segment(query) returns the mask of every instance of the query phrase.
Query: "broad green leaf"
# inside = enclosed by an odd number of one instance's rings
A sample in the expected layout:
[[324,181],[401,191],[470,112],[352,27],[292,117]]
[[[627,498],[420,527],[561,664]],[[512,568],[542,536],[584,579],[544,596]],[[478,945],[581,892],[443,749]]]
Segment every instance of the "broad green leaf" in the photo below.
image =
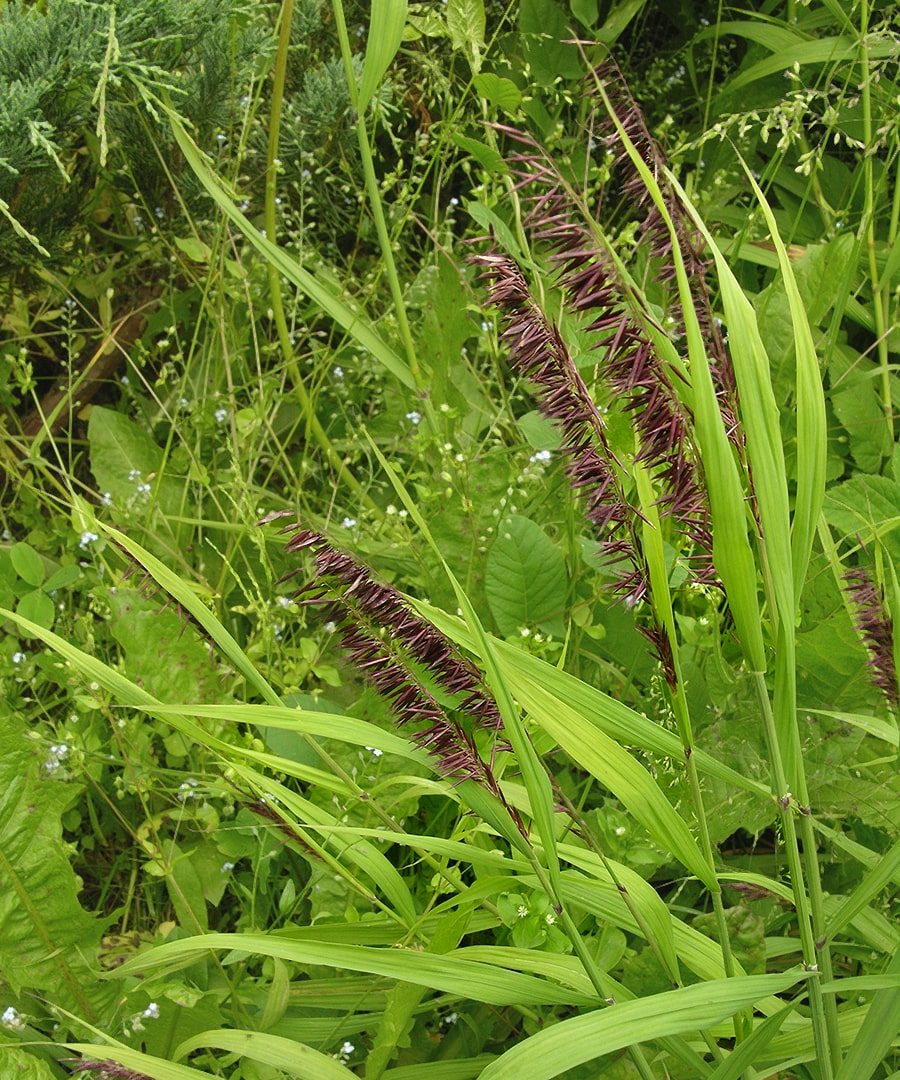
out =
[[538,524],[523,516],[511,516],[501,520],[497,527],[497,535],[488,552],[485,567],[485,590],[492,614],[501,632],[507,636],[524,628],[545,627],[561,636],[563,632],[561,616],[566,604],[567,578],[564,555]]
[[608,46],[615,44],[631,23],[644,7],[648,0],[622,0],[609,12],[603,24],[596,33],[597,40]]
[[450,137],[453,142],[468,154],[472,156],[485,171],[494,174],[501,174],[508,172],[508,167],[503,157],[498,151],[479,140],[465,136],[457,132],[452,132]]
[[216,1030],[203,1032],[179,1044],[174,1054],[174,1058],[183,1058],[195,1050],[205,1047],[221,1049],[245,1058],[271,1066],[299,1080],[353,1080],[356,1074],[330,1056],[291,1039],[258,1031],[242,1030]]
[[[88,438],[91,468],[100,491],[111,493],[116,502],[122,504],[150,497],[150,487],[157,501],[167,512],[176,513],[180,508],[184,492],[184,482],[166,475],[159,476],[164,460],[164,452],[144,428],[127,416],[102,406],[93,405],[88,425]],[[149,485],[146,496],[141,495],[141,485]]]
[[469,60],[473,70],[477,73],[480,67],[485,45],[485,19],[484,0],[448,0],[446,9],[447,25],[451,41],[455,50],[463,52]]
[[515,114],[522,101],[522,93],[512,80],[489,73],[482,73],[475,78],[474,85],[478,94],[487,99],[490,103],[509,115]]
[[45,765],[49,759],[39,745],[27,739],[27,729],[12,716],[5,716],[0,729],[0,968],[2,979],[16,995],[35,994],[87,1020],[103,1014],[115,990],[98,982],[98,953],[105,924],[84,910],[78,900],[79,888],[63,843],[61,817],[79,795],[79,786],[54,778]]
[[877,540],[883,544],[895,566],[900,564],[900,483],[886,476],[858,475],[830,489],[825,498],[823,507],[825,518],[841,535],[855,539],[867,547]]
[[401,44],[408,8],[407,0],[372,0],[369,28],[363,71],[359,82],[357,108],[361,115],[367,108]]
[[56,1080],[56,1076],[46,1061],[24,1049],[11,1045],[0,1045],[0,1074],[4,1074],[12,1080]]
[[589,29],[594,26],[599,17],[598,0],[570,0],[570,6],[572,13],[585,27]]
[[397,353],[382,339],[369,319],[327,288],[288,253],[264,236],[237,208],[233,200],[185,130],[176,113],[168,109],[167,114],[176,140],[187,162],[205,189],[220,209],[239,230],[253,247],[285,277],[300,289],[328,316],[341,327],[404,385],[415,391],[416,382],[408,367]]
[[785,991],[806,977],[805,973],[795,972],[781,975],[750,976],[699,984],[615,1005],[560,1022],[520,1043],[505,1053],[481,1073],[480,1080],[548,1080],[595,1058],[631,1046],[665,1037],[709,1028],[752,1006],[762,998]]
[[55,605],[48,595],[40,589],[36,589],[22,596],[16,606],[16,610],[19,615],[45,628],[51,628],[55,620]]
[[163,944],[126,962],[116,972],[121,975],[145,973],[181,967],[209,949],[276,957],[300,964],[321,965],[347,971],[358,971],[413,983],[469,999],[497,1005],[567,1004],[595,1007],[597,996],[579,993],[533,977],[449,956],[438,956],[411,949],[377,949],[360,946],[311,941],[280,934],[213,934]]
[[44,581],[46,573],[43,561],[38,553],[28,544],[24,542],[17,542],[8,550],[12,565],[19,577],[28,584],[38,588]]

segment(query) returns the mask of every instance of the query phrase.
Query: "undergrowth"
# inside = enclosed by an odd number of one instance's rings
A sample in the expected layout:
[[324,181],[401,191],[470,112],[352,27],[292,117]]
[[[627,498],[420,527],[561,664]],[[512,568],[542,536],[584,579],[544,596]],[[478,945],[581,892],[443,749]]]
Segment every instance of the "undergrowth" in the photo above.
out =
[[896,32],[886,5],[784,2],[762,12],[555,0],[202,5],[54,3],[0,13],[7,95],[0,127],[5,251],[0,364],[2,423],[0,710],[0,1063],[14,1076],[307,1078],[724,1077],[889,1078],[898,1068],[898,684],[896,357]]

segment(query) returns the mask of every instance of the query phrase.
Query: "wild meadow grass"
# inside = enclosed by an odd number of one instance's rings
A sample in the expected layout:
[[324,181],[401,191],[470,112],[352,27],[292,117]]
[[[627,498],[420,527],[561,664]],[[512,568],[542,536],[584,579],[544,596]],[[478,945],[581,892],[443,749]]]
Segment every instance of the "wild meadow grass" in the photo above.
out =
[[0,14],[2,67],[34,75],[55,106],[26,98],[11,74],[1,207],[9,236],[0,392],[6,430],[0,561],[0,1062],[9,1076],[397,1080],[804,1077],[813,1080],[889,1078],[900,1068],[898,661],[896,370],[896,35],[887,8],[795,2],[729,16],[700,4],[677,25],[662,5],[525,2],[232,5],[80,5],[54,3]]

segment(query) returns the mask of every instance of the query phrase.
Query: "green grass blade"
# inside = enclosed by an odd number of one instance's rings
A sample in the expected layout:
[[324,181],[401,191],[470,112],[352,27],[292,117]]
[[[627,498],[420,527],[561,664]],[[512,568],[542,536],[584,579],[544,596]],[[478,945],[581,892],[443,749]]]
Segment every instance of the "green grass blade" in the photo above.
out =
[[173,1056],[179,1059],[198,1049],[208,1047],[224,1050],[245,1059],[271,1066],[299,1080],[352,1080],[357,1075],[331,1056],[320,1052],[306,1045],[284,1037],[251,1030],[208,1030],[191,1037],[178,1046]]
[[[836,1075],[835,1080],[867,1080],[883,1062],[898,1033],[900,1012],[900,989],[894,988],[876,991],[863,1021]],[[900,974],[900,949],[892,957],[887,969],[888,974]]]
[[190,614],[253,688],[270,704],[278,706],[282,704],[279,697],[246,655],[237,642],[216,617],[178,575],[129,536],[99,521],[96,525],[117,544],[124,548],[184,610]]
[[318,737],[331,738],[362,747],[371,747],[424,764],[432,764],[429,755],[415,746],[410,740],[376,725],[350,716],[303,709],[235,702],[223,705],[169,705],[145,708],[147,712],[165,719],[172,717],[184,716],[293,731]]
[[480,1080],[548,1080],[595,1058],[640,1043],[711,1027],[752,1006],[762,998],[785,991],[807,976],[804,972],[754,976],[696,985],[624,1003],[566,1020],[525,1040],[504,1054],[482,1072]]
[[745,162],[741,162],[765,217],[771,239],[776,249],[792,321],[795,352],[796,376],[797,452],[797,486],[791,530],[791,554],[794,585],[793,605],[796,611],[805,579],[813,541],[824,499],[827,451],[827,429],[825,401],[821,373],[807,314],[785,246],[780,236],[774,215],[762,191]]
[[134,1074],[149,1077],[153,1080],[199,1080],[210,1076],[207,1071],[172,1062],[118,1045],[112,1045],[81,1043],[67,1043],[65,1048],[82,1055],[89,1060],[98,1062],[111,1061],[133,1071]]
[[175,138],[186,160],[207,192],[221,210],[265,259],[275,265],[279,272],[300,289],[327,315],[351,336],[404,385],[411,389],[416,390],[415,380],[410,370],[399,355],[383,340],[367,317],[356,311],[327,288],[286,252],[266,237],[237,209],[234,202],[185,130],[176,113],[170,109],[166,109]]
[[761,1056],[778,1033],[787,1018],[793,1011],[793,1005],[788,1005],[759,1024],[748,1038],[739,1044],[715,1070],[708,1080],[740,1080]]
[[382,79],[400,46],[407,15],[407,0],[372,0],[370,20],[363,71],[358,86],[356,108],[360,114],[368,107]]
[[434,955],[412,949],[383,949],[347,944],[301,940],[288,935],[243,933],[233,934],[213,933],[160,945],[149,952],[129,960],[115,971],[117,976],[152,972],[183,967],[195,961],[198,954],[212,949],[274,957],[300,964],[320,965],[341,970],[362,972],[413,983],[446,993],[495,1005],[523,1005],[566,1004],[592,1007],[598,1004],[597,995],[585,994],[516,972],[500,969],[492,965],[463,960],[451,955]]
[[[578,711],[587,723],[624,745],[634,746],[677,759],[683,758],[683,746],[677,735],[567,672],[506,642],[492,639],[492,643],[514,695],[519,695],[519,679],[523,676]],[[702,749],[695,749],[694,755],[699,771],[766,799],[771,796],[768,786],[732,769]],[[478,653],[477,646],[460,619],[420,600],[412,599],[412,603],[420,613],[449,637],[468,650]]]
[[705,345],[681,252],[678,234],[657,181],[623,127],[602,84],[598,79],[597,89],[632,163],[667,227],[671,238],[677,284],[684,321],[690,365],[694,430],[702,461],[705,485],[709,497],[714,563],[724,587],[737,632],[752,670],[762,673],[767,669],[757,589],[757,566],[748,537],[748,519],[744,489],[732,446],[728,439],[712,379]]
[[864,908],[885,888],[891,883],[900,868],[900,841],[898,841],[883,856],[875,867],[866,874],[863,880],[845,900],[837,911],[829,916],[827,924],[829,940],[841,933]]
[[711,889],[718,892],[718,882],[697,845],[686,823],[678,814],[648,772],[619,744],[588,724],[578,712],[550,694],[540,685],[523,678],[516,685],[516,694],[535,722],[551,735],[579,767],[591,773],[620,800],[630,814],[648,830],[654,839]]

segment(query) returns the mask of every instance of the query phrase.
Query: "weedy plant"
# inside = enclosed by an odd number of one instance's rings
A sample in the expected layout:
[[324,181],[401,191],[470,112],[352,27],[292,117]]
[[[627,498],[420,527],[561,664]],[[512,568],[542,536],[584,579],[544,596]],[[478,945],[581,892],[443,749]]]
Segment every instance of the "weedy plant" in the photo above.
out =
[[[576,583],[568,622],[539,602],[549,533],[509,505],[498,516],[489,558],[538,623],[564,628],[552,662],[501,629],[502,589],[473,601],[410,480],[417,474],[373,437],[368,448],[412,534],[445,576],[449,611],[388,583],[315,515],[278,510],[254,528],[247,564],[283,601],[284,617],[319,624],[342,643],[346,677],[376,690],[389,710],[364,693],[347,709],[282,689],[171,558],[78,506],[84,521],[172,611],[126,591],[135,614],[185,624],[183,642],[157,641],[192,677],[180,683],[95,656],[88,637],[69,641],[19,610],[1,612],[25,636],[48,645],[47,682],[80,679],[121,736],[133,835],[174,916],[145,937],[109,945],[102,920],[85,914],[66,858],[34,865],[41,826],[57,834],[68,796],[46,783],[68,757],[58,742],[42,761],[13,726],[7,731],[3,914],[15,955],[0,1054],[52,1077],[74,1053],[87,1074],[183,1080],[200,1075],[397,1078],[759,1077],[783,1074],[841,1080],[888,1075],[896,1067],[900,942],[886,894],[900,867],[896,823],[857,804],[895,781],[899,594],[888,524],[878,521],[858,540],[826,497],[831,358],[820,362],[809,305],[767,197],[748,168],[746,177],[776,262],[791,330],[789,401],[778,397],[757,309],[659,148],[616,67],[605,61],[585,76],[591,144],[573,155],[507,123],[489,128],[485,144],[506,150],[475,220],[493,228],[472,245],[511,380],[528,385],[547,424],[537,427],[562,463],[574,577],[606,580],[608,627],[643,635],[655,675],[606,688],[601,664],[574,673],[576,618],[590,621]],[[376,90],[402,42],[406,3],[376,1],[360,78],[338,0],[333,9],[357,123],[359,158],[394,304],[395,339],[276,243],[268,185],[266,236],[241,212],[174,112],[168,113],[180,152],[234,228],[266,260],[278,351],[285,366],[294,361],[280,295],[284,276],[414,396],[428,390],[375,172]],[[829,610],[851,670],[839,687],[812,663],[819,612]],[[629,255],[591,204],[598,182],[631,205],[637,243]],[[177,792],[161,810],[141,757],[124,751],[151,726],[165,737],[146,745]],[[309,397],[298,398],[306,430],[326,458],[336,453]],[[14,564],[32,592],[42,592],[42,569],[19,547]],[[441,402],[427,396],[418,420],[440,438]],[[196,662],[208,643],[219,687],[210,693]],[[373,500],[367,521],[386,531],[400,517]],[[447,32],[459,34],[465,4],[448,4]],[[274,105],[267,164],[275,172],[278,110]],[[227,889],[238,902],[221,922],[213,914]],[[287,64],[287,30],[276,63],[276,84]],[[100,956],[124,959],[93,980]],[[738,849],[740,828],[767,840]],[[485,43],[476,5],[469,41]],[[84,773],[102,791],[99,762]]]

